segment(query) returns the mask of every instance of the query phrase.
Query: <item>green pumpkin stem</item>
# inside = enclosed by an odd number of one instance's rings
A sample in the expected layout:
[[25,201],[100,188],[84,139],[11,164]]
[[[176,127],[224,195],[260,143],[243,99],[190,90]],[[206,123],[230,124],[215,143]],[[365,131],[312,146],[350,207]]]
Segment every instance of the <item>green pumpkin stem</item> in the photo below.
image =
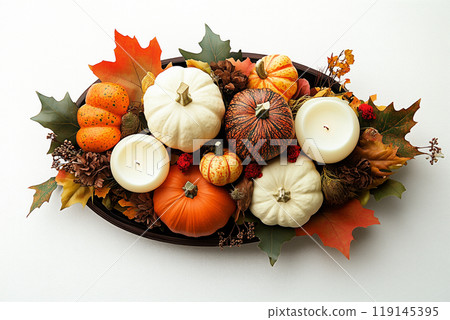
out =
[[274,194],[275,199],[276,197],[277,202],[282,202],[286,203],[287,202],[291,199],[290,192],[291,191],[287,191],[282,187],[280,187],[277,194]]
[[184,190],[185,194],[185,196],[191,199],[192,199],[197,195],[198,191],[198,187],[189,181],[187,181],[185,185],[182,189]]
[[264,79],[266,79],[268,75],[265,69],[264,61],[261,59],[257,61],[255,66],[255,70],[259,78]]
[[177,90],[178,98],[177,96],[176,102],[177,102],[184,106],[188,105],[191,101],[192,103],[192,99],[189,93],[189,87],[186,83],[182,82],[181,82],[179,87]]
[[269,117],[270,102],[268,101],[257,105],[255,110],[255,114],[257,118],[261,119],[265,119]]
[[224,152],[223,150],[223,146],[222,142],[218,141],[215,144],[215,155],[218,156],[223,156]]

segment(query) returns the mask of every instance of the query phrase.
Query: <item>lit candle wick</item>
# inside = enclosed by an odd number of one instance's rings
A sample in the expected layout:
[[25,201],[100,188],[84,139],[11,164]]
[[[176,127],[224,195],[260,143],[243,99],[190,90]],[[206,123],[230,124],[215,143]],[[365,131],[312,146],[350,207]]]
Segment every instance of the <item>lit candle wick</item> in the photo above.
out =
[[327,130],[330,130],[328,126],[324,125],[323,127]]

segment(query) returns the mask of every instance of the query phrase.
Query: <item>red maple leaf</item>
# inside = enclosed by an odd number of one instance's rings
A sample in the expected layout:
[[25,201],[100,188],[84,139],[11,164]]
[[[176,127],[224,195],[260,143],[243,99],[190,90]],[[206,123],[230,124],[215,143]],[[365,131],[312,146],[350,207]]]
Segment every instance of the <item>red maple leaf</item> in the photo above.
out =
[[139,43],[136,37],[131,38],[121,34],[115,29],[115,39],[116,47],[114,50],[116,62],[104,61],[97,64],[89,66],[95,75],[103,82],[110,82],[122,85],[126,90],[130,99],[130,103],[140,103],[143,94],[141,84],[142,80],[148,72],[152,72],[155,77],[163,71],[161,64],[161,49],[155,37],[151,40],[147,48],[142,48]]
[[341,252],[349,259],[350,251],[350,244],[353,239],[352,233],[355,228],[360,227],[367,227],[376,224],[380,224],[379,220],[374,215],[374,211],[363,208],[358,200],[355,199],[348,202],[342,206],[337,208],[324,208],[319,212],[312,216],[310,220],[304,225],[296,230],[296,235],[298,236],[318,234],[324,245],[338,249]]
[[228,60],[235,66],[235,70],[238,71],[239,71],[245,75],[248,76],[255,67],[255,63],[252,63],[250,59],[248,58],[243,61],[237,60],[237,62],[234,58],[230,58],[226,60]]

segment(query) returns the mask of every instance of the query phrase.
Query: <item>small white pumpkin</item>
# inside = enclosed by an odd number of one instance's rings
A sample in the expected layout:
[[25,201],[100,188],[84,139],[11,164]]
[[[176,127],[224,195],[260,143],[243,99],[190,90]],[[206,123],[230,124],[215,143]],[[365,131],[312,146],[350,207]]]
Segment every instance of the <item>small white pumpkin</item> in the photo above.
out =
[[304,156],[299,156],[296,163],[289,163],[286,165],[281,165],[279,159],[274,160],[262,169],[263,177],[254,180],[254,188],[252,200],[250,207],[251,212],[262,221],[265,225],[277,225],[294,228],[299,227],[306,223],[314,213],[318,211],[322,204],[323,200],[320,175],[311,160]]
[[151,133],[159,140],[170,147],[190,153],[200,148],[204,143],[197,141],[194,146],[194,139],[202,139],[209,140],[216,137],[220,130],[225,109],[220,90],[209,75],[196,68],[184,68],[175,66],[166,70],[157,76],[154,84],[148,88],[144,96],[144,113]]

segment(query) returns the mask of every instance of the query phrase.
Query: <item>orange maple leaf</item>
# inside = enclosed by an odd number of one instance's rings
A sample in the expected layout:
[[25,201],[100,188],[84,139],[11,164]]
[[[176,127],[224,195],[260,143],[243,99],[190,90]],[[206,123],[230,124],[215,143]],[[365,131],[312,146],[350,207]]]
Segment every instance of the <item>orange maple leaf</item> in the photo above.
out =
[[100,198],[105,198],[106,196],[109,192],[111,188],[105,186],[101,188],[95,188],[94,192],[95,196],[96,196]]
[[235,67],[235,70],[240,72],[245,75],[248,76],[255,67],[255,63],[252,63],[250,59],[248,58],[243,61],[237,60],[237,62],[234,58],[230,58],[226,60],[230,61]]
[[118,202],[120,206],[126,208],[126,210],[122,213],[126,216],[130,219],[130,220],[135,218],[137,215],[136,207],[135,204],[129,201],[124,200],[126,199],[122,199]]
[[312,216],[310,220],[304,225],[296,230],[296,235],[298,236],[318,234],[324,245],[338,249],[342,253],[350,260],[350,244],[353,239],[352,233],[355,228],[360,227],[367,227],[376,224],[380,224],[378,219],[374,215],[374,211],[364,208],[356,198],[339,207],[335,208],[324,208],[319,212]]
[[116,62],[104,61],[97,64],[89,66],[95,75],[103,82],[110,82],[122,85],[126,90],[130,99],[130,103],[141,103],[143,92],[141,83],[147,72],[151,72],[155,77],[163,71],[161,64],[161,49],[155,37],[151,40],[147,48],[142,48],[139,44],[138,40],[134,37],[124,36],[115,29],[115,41],[117,46],[114,50]]

